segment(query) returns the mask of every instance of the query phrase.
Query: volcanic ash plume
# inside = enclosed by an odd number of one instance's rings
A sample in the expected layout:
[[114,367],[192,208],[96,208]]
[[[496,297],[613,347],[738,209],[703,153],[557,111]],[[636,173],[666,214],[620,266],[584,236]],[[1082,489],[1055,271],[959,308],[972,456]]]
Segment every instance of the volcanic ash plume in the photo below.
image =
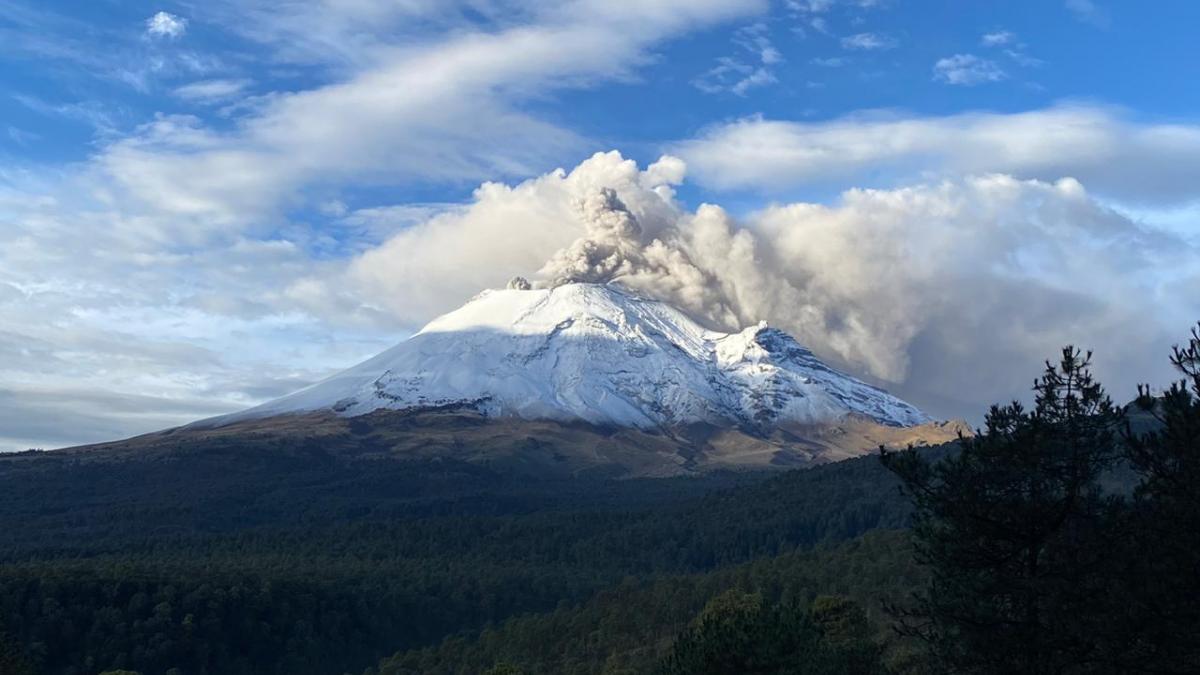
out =
[[605,187],[581,200],[579,207],[581,219],[585,227],[585,236],[555,254],[538,273],[545,278],[544,286],[553,288],[568,283],[607,283],[630,273],[639,266],[642,228],[637,219],[619,198],[615,190]]
[[585,229],[584,236],[554,254],[538,273],[543,279],[537,287],[551,288],[570,283],[617,283],[675,303],[718,327],[734,329],[746,320],[725,295],[721,283],[712,272],[703,269],[695,263],[681,232],[673,223],[662,229],[664,237],[643,242],[644,227],[612,188],[604,187],[578,201],[578,212]]

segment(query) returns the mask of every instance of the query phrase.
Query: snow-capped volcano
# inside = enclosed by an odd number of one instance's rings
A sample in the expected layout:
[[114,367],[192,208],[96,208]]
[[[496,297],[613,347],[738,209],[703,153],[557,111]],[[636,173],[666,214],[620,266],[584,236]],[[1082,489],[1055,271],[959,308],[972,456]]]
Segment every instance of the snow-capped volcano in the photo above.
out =
[[284,414],[329,410],[344,416],[357,416],[376,410],[464,406],[488,416],[572,421],[646,429],[701,423],[767,430],[781,426],[829,423],[853,413],[887,426],[906,427],[931,421],[923,412],[886,392],[826,366],[790,336],[763,323],[732,334],[707,330],[678,310],[662,302],[642,298],[615,285],[574,283],[543,290],[486,290],[457,310],[435,319],[412,337],[368,360],[298,392],[240,413],[210,421],[220,424]]

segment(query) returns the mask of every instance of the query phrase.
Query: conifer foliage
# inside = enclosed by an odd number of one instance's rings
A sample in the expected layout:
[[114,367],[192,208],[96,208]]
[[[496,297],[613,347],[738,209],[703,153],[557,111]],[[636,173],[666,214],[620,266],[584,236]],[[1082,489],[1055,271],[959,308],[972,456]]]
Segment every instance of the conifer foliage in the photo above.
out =
[[[1089,369],[1091,357],[1069,346],[1035,383],[1035,404],[1030,411],[1017,402],[992,408],[979,435],[960,439],[961,451],[934,463],[914,450],[880,455],[885,466],[898,476],[915,508],[913,531],[917,561],[928,568],[931,580],[904,605],[890,608],[900,633],[923,641],[934,671],[952,673],[1200,673],[1200,614],[1198,610],[1200,567],[1200,503],[1196,492],[1200,429],[1200,333],[1194,333],[1187,347],[1176,348],[1171,362],[1188,377],[1157,399],[1143,386],[1138,404],[1155,417],[1153,425],[1135,432],[1124,411],[1115,407]],[[1111,489],[1115,477],[1133,470],[1133,494]]]
[[1125,600],[1128,604],[1126,663],[1131,668],[1149,667],[1160,673],[1200,673],[1200,326],[1195,327],[1186,345],[1174,347],[1171,363],[1184,377],[1160,396],[1152,396],[1149,386],[1140,386],[1137,407],[1155,421],[1150,430],[1140,433],[1127,429],[1123,435],[1126,442],[1128,460],[1141,479],[1133,495],[1128,541],[1133,541]]
[[818,597],[809,608],[792,603],[767,604],[762,596],[733,589],[714,598],[675,643],[671,652],[660,665],[657,675],[725,675],[731,673],[774,675],[883,675],[879,649],[872,640],[871,629],[861,608],[845,599],[826,596]]

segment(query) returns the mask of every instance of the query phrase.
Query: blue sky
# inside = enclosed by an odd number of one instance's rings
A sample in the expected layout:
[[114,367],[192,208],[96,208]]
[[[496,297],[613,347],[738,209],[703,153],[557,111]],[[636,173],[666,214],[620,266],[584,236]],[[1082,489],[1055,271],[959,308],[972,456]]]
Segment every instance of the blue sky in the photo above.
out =
[[[826,119],[862,109],[897,108],[925,114],[944,114],[967,110],[1021,111],[1068,99],[1122,105],[1149,119],[1189,119],[1200,104],[1200,67],[1192,29],[1200,19],[1200,7],[1191,2],[1160,2],[1152,13],[1137,3],[1096,4],[1090,15],[1053,2],[944,2],[839,3],[814,15],[779,3],[742,21],[727,21],[665,41],[631,79],[563,90],[528,104],[530,108],[595,138],[625,145],[645,146],[642,154],[651,159],[663,140],[690,135],[721,120],[757,114],[780,118]],[[243,85],[243,95],[307,89],[338,81],[343,63],[277,63],[272,48],[221,23],[236,18],[236,11],[209,11],[189,3],[7,2],[3,8],[3,85],[9,94],[0,104],[0,114],[25,142],[8,136],[3,146],[13,161],[79,161],[94,151],[99,117],[116,133],[128,133],[156,114],[196,114],[215,126],[231,123],[237,116],[173,93],[193,83],[220,81]],[[754,54],[738,45],[738,33],[758,21],[782,60],[769,68],[776,81],[736,93],[708,94],[695,84],[724,57],[760,66]],[[964,53],[993,62],[1005,75],[1001,82],[952,87],[932,76],[937,60]],[[157,11],[166,11],[186,22],[185,32],[176,38],[148,36],[145,21]],[[847,50],[840,41],[857,33],[881,36],[885,47]],[[1010,40],[992,47],[981,43],[983,35],[1012,34]],[[495,31],[501,22],[467,17],[468,25]],[[39,103],[55,108],[82,107],[77,114],[50,115]],[[827,32],[811,27],[812,18],[821,18]],[[1007,54],[1018,51],[1030,65]]]
[[[583,191],[611,185],[645,218],[647,232],[680,251],[720,301],[692,310],[723,327],[763,318],[791,329],[823,356],[944,416],[969,415],[990,400],[1023,395],[1040,359],[1065,341],[1092,340],[1113,389],[1168,376],[1160,354],[1200,315],[1195,223],[1200,165],[1200,50],[1194,38],[1200,4],[1178,0],[1153,4],[1094,0],[1020,2],[867,0],[649,0],[638,2],[491,0],[325,0],[321,2],[0,2],[0,426],[0,449],[71,444],[132,434],[246,406],[305,384],[382,348],[478,291],[518,273],[533,276],[550,254],[586,233],[569,206]],[[705,255],[705,226],[750,242],[745,271]]]

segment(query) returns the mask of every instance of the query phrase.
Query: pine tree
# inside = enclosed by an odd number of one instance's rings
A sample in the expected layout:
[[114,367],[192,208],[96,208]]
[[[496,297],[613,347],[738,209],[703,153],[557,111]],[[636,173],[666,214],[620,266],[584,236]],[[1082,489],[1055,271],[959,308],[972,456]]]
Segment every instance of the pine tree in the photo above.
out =
[[684,633],[679,636],[671,651],[658,666],[658,675],[727,675],[735,673],[749,675],[881,675],[884,671],[880,658],[880,650],[871,639],[869,625],[861,608],[842,598],[820,597],[808,608],[789,603],[770,605],[761,596],[732,589],[712,599]]
[[1139,386],[1138,407],[1157,422],[1151,430],[1139,432],[1127,428],[1124,434],[1128,460],[1141,479],[1135,490],[1134,502],[1126,539],[1132,542],[1126,599],[1130,605],[1123,631],[1133,643],[1125,648],[1120,656],[1130,672],[1187,673],[1200,672],[1200,326],[1196,327],[1186,346],[1174,348],[1170,361],[1185,378],[1171,386],[1161,397],[1152,396],[1149,387]]
[[1121,416],[1089,371],[1090,356],[1068,346],[1057,366],[1047,362],[1043,376],[1035,382],[1035,408],[1029,412],[1019,403],[991,407],[984,429],[974,437],[960,437],[961,451],[933,464],[915,450],[880,454],[884,465],[900,477],[915,506],[914,531],[918,560],[931,570],[931,585],[915,595],[910,606],[892,609],[899,621],[897,630],[926,642],[937,669],[943,672],[1048,674],[1102,671],[1104,645],[1089,617],[1105,616],[1097,604],[1107,602],[1106,582],[1112,562],[1103,535],[1113,518],[1119,499],[1104,494],[1096,480],[1116,459],[1115,429]]

